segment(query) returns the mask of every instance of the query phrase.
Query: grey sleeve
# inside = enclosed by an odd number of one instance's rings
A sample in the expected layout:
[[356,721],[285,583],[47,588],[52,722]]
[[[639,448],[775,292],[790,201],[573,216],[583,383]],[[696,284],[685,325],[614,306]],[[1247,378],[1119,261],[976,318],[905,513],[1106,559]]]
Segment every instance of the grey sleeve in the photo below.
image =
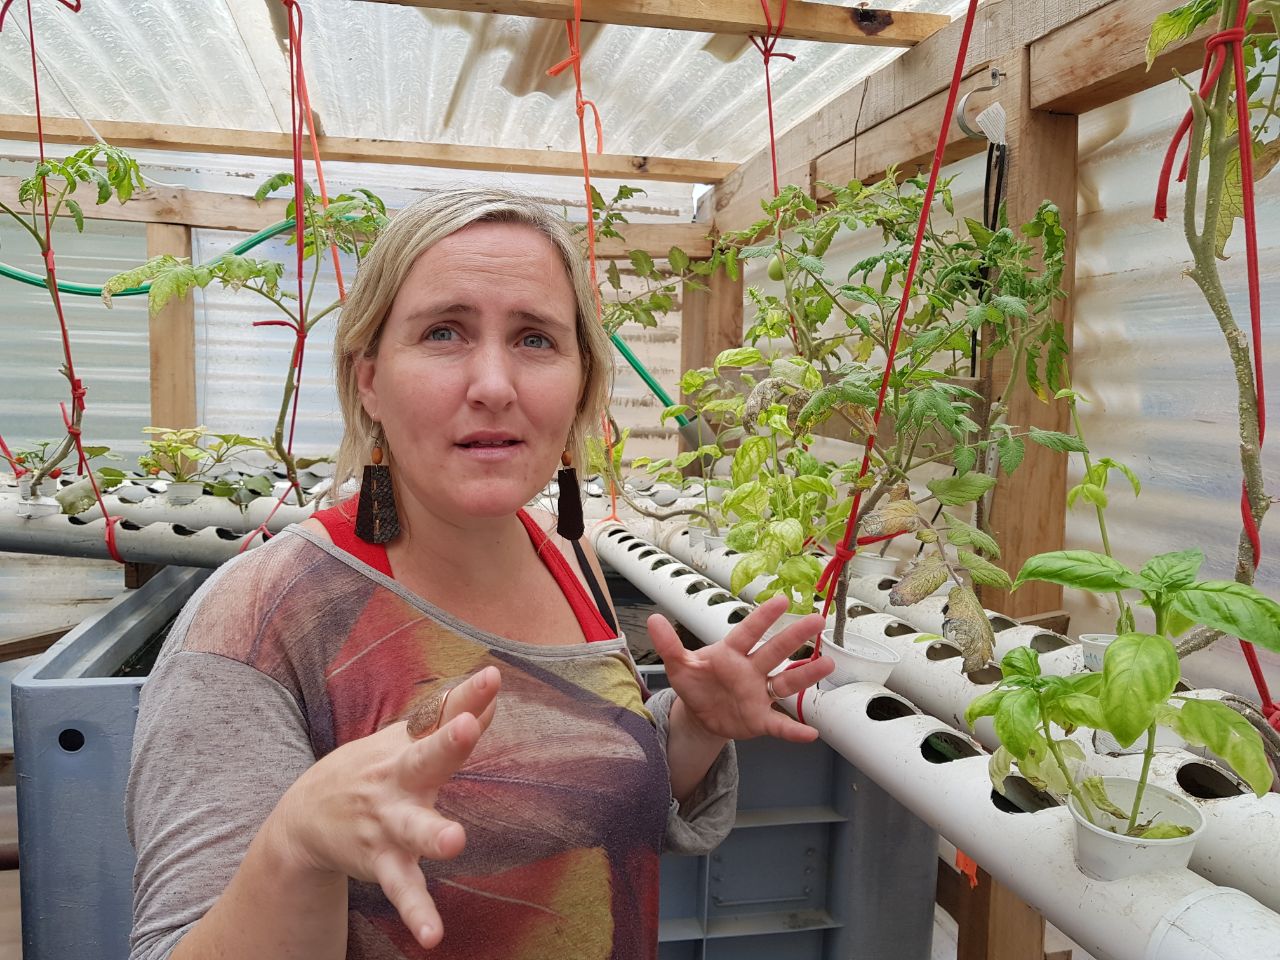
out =
[[273,679],[243,663],[216,654],[176,651],[163,659],[143,686],[125,803],[126,825],[136,853],[130,960],[165,960],[189,929],[218,899],[236,872],[254,836],[283,793],[315,760],[303,716],[293,696]]
[[[738,769],[735,745],[731,740],[725,746],[689,799],[680,805],[673,796],[669,810],[665,844],[666,851],[686,855],[700,855],[708,853],[724,840],[732,828],[735,820],[738,788]],[[645,705],[655,719],[659,741],[665,753],[669,728],[670,712],[676,696],[674,689],[668,688],[654,692]]]

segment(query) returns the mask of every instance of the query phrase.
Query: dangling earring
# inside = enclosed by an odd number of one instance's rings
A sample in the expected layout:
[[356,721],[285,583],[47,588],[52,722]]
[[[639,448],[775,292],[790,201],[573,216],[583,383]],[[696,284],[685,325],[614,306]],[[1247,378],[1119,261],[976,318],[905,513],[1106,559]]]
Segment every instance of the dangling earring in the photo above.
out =
[[383,439],[379,426],[373,438],[374,444],[371,455],[371,464],[365,465],[359,497],[355,528],[356,536],[369,543],[383,544],[393,540],[401,532],[390,471],[388,466],[384,464]]
[[559,488],[558,503],[557,534],[569,540],[577,540],[582,537],[585,530],[581,497],[576,470],[572,465],[572,457],[567,449],[561,456],[562,467],[556,475]]

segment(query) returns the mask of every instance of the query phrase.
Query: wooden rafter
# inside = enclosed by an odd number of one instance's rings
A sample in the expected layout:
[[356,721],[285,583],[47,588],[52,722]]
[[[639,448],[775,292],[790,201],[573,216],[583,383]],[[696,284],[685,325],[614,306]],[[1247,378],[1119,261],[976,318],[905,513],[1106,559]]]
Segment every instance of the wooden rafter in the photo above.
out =
[[[793,39],[880,46],[911,47],[948,24],[951,18],[941,15],[790,0],[782,36]],[[765,33],[766,25],[761,6],[753,0],[596,0],[583,6],[583,22],[624,25],[744,36]],[[363,0],[374,2],[452,11],[490,13],[555,20],[571,20],[574,16],[573,0]]]
[[[475,170],[582,177],[581,157],[578,152],[474,146],[322,136],[318,139],[321,156],[326,160],[409,165],[462,170]],[[292,139],[285,133],[118,121],[94,120],[93,125],[107,141],[122,148],[165,150],[288,158],[292,156]],[[719,183],[737,166],[731,163],[656,157],[604,154],[591,156],[592,174],[599,178],[700,183]],[[84,125],[79,120],[45,117],[44,122],[45,141],[57,143],[84,143],[87,139]],[[22,115],[0,115],[0,139],[32,141],[36,138],[35,118]]]
[[[270,199],[259,205],[249,196],[202,191],[156,187],[124,204],[113,202],[99,206],[84,198],[82,202],[85,218],[153,224],[170,224],[198,228],[256,232],[282,220],[285,215],[285,200]],[[656,259],[664,259],[672,246],[678,246],[694,259],[705,259],[711,256],[711,243],[706,225],[693,223],[637,223],[622,225],[627,240],[601,239],[596,247],[599,259],[625,259],[629,250],[643,250]],[[15,207],[20,178],[0,176],[0,201]]]

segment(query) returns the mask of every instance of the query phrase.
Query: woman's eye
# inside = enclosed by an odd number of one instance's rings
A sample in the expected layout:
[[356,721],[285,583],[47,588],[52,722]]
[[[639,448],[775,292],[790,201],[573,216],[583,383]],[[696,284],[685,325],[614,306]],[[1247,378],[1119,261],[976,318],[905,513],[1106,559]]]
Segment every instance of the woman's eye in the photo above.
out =
[[454,332],[451,328],[445,327],[436,327],[427,332],[425,339],[440,342],[445,342],[454,339]]
[[548,337],[538,333],[531,333],[525,335],[522,341],[524,346],[538,349],[550,347],[551,343]]

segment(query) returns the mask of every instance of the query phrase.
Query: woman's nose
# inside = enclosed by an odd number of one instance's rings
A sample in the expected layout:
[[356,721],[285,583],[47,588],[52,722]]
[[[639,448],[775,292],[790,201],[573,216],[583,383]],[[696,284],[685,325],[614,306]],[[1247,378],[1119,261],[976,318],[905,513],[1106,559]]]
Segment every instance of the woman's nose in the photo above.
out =
[[504,345],[487,341],[478,345],[471,355],[468,373],[467,399],[470,404],[501,410],[513,403],[516,397],[515,371],[512,356]]

